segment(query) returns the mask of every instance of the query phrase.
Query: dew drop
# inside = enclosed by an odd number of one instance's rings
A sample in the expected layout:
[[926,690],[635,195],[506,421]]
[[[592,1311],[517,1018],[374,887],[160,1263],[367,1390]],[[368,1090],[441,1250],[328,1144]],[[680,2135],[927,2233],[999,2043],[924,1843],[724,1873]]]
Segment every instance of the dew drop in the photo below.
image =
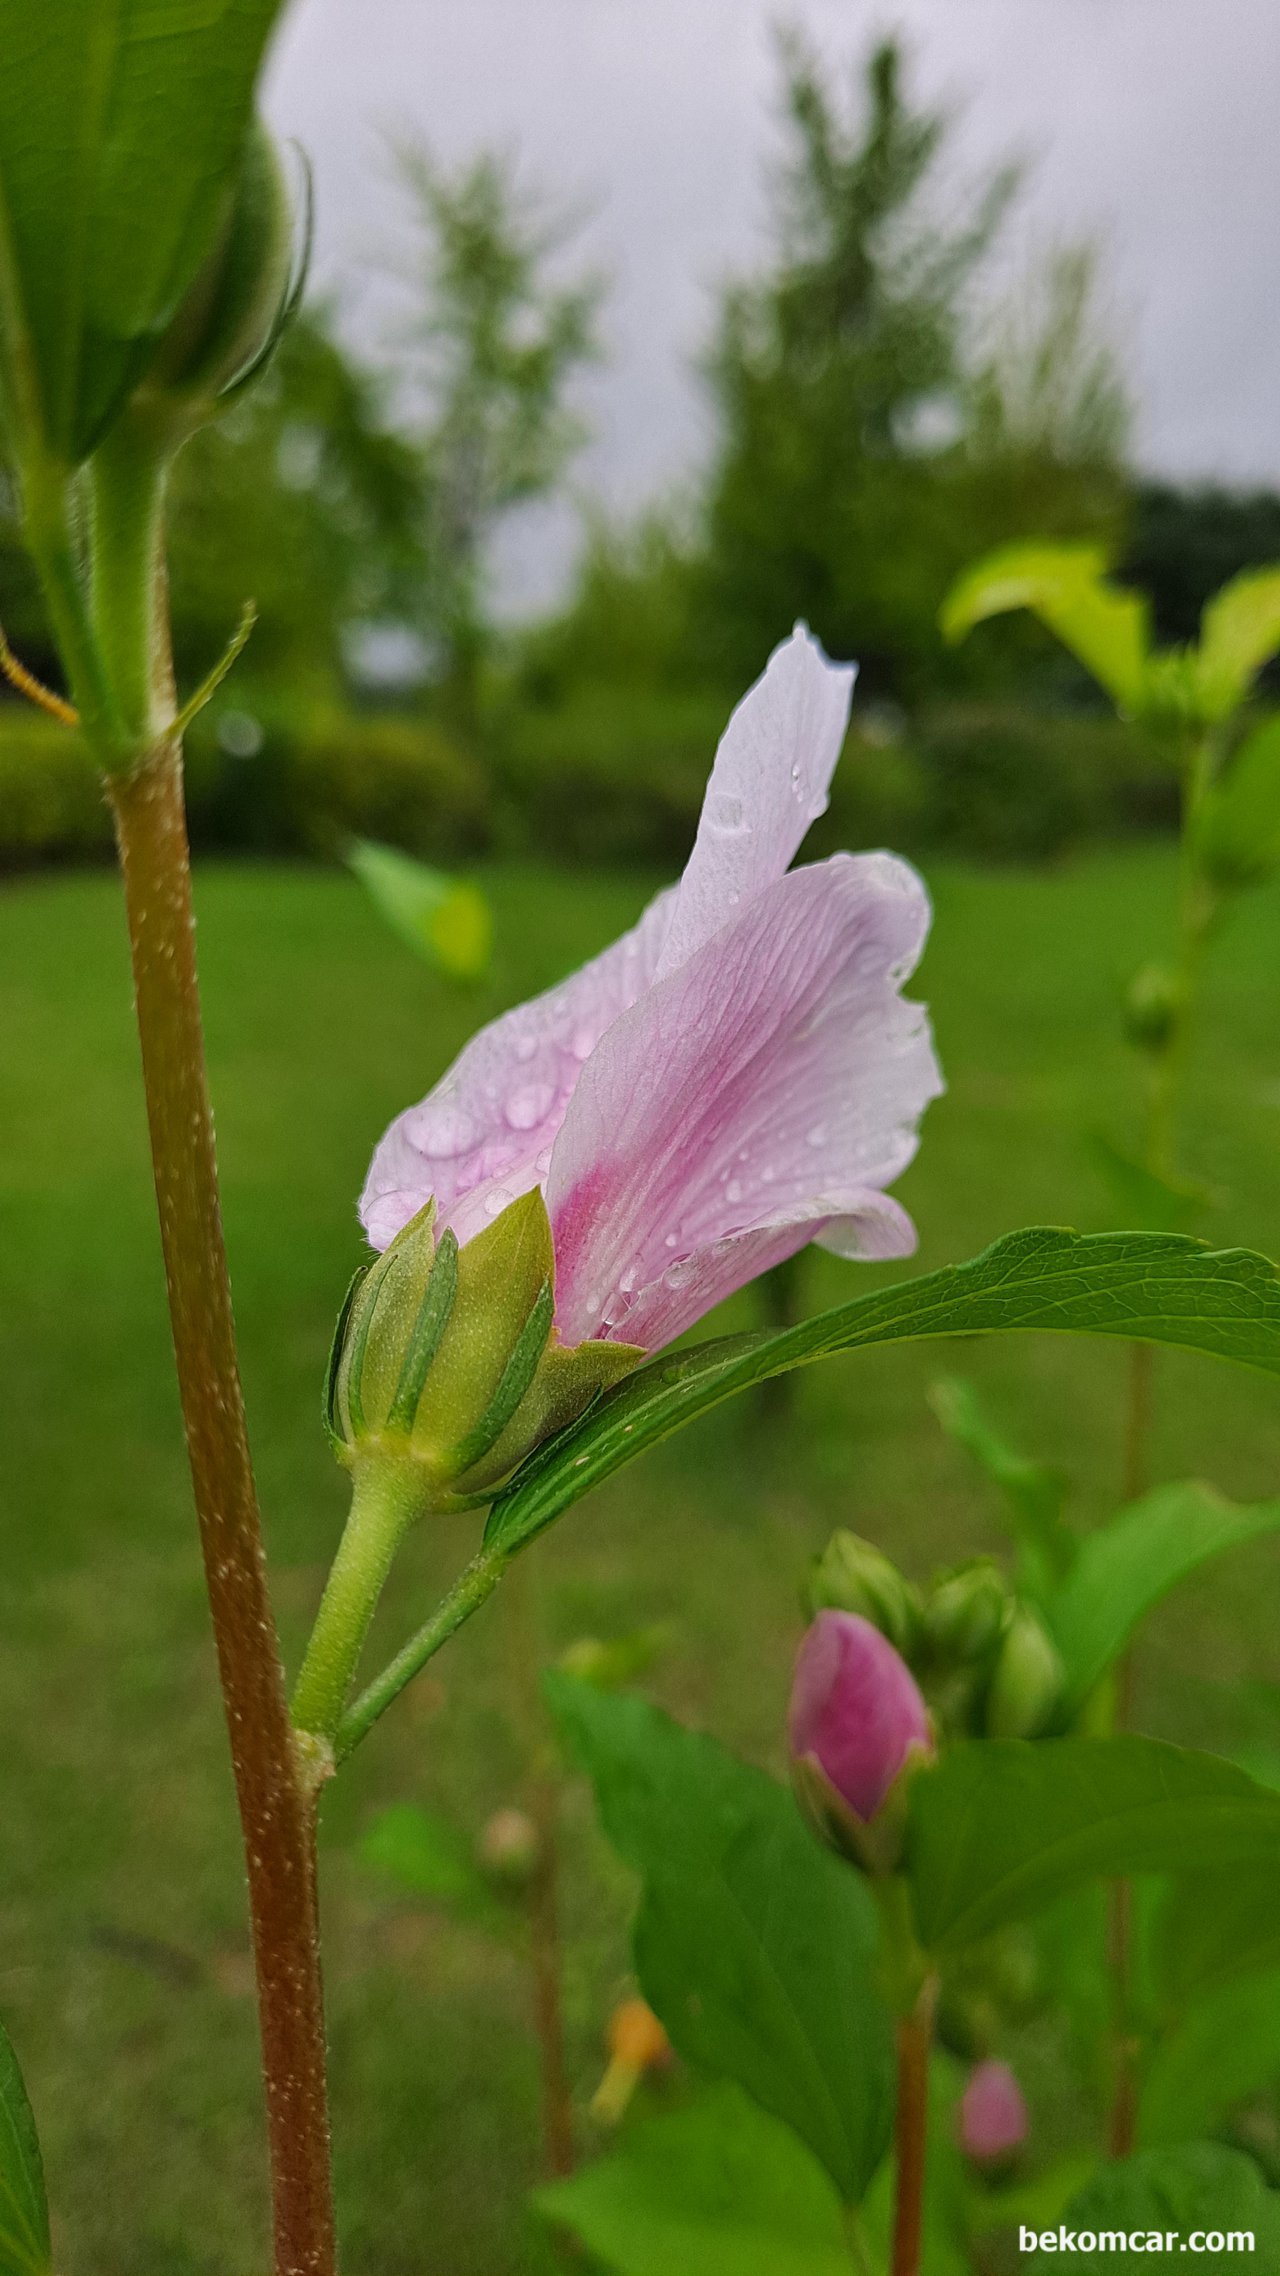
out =
[[806,1141],[811,1147],[820,1148],[827,1143],[829,1133],[827,1125],[823,1123],[816,1123],[806,1134]]
[[726,1200],[733,1205],[742,1201],[744,1188],[740,1180],[735,1178],[728,1181],[725,1187]]
[[518,1061],[523,1064],[527,1064],[534,1056],[537,1048],[537,1040],[533,1035],[526,1034],[521,1036],[516,1040],[515,1054]]
[[544,1119],[553,1102],[554,1092],[548,1084],[529,1084],[515,1091],[505,1105],[504,1114],[509,1127],[517,1131],[526,1131],[534,1128]]

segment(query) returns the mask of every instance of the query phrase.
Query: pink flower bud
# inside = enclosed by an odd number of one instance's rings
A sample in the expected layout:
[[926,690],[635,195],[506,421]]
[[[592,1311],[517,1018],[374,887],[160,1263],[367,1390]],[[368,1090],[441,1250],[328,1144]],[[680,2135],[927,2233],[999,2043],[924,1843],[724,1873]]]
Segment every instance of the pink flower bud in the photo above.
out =
[[928,1712],[911,1672],[892,1645],[868,1620],[853,1614],[824,1609],[816,1618],[803,1641],[796,1665],[789,1711],[789,1740],[795,1762],[815,1767],[852,1815],[864,1826],[875,1818],[912,1751],[933,1751]]
[[1023,2093],[1013,2071],[1004,2061],[988,2060],[976,2066],[971,2073],[959,2105],[958,2128],[960,2144],[965,2153],[978,2164],[995,2164],[1011,2156],[1025,2140],[1030,2125]]

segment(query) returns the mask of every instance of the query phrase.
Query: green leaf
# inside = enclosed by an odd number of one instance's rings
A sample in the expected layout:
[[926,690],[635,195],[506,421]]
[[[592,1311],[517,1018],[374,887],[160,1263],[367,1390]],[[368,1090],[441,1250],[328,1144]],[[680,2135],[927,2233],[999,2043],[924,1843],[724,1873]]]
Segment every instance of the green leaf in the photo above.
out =
[[27,430],[35,422],[47,449],[70,465],[81,462],[104,431],[196,274],[225,214],[251,113],[255,81],[279,0],[0,0],[0,358],[11,408]]
[[633,1697],[614,1696],[555,1674],[545,1679],[553,1708],[570,1749],[594,1783],[605,1832],[644,1882],[635,1935],[637,1971],[645,1995],[684,2058],[710,2075],[730,2078],[807,2142],[847,2203],[858,2202],[887,2145],[894,2102],[890,2019],[876,1979],[879,1938],[875,1907],[859,1875],[816,1843],[788,1789]]
[[450,978],[471,982],[482,977],[488,969],[492,945],[492,919],[488,903],[476,887],[431,868],[393,848],[369,840],[356,840],[347,852],[348,863],[389,925],[410,948]]
[[1190,1232],[1211,1205],[1214,1197],[1208,1189],[1192,1181],[1166,1179],[1114,1144],[1104,1133],[1090,1133],[1088,1148],[1094,1162],[1106,1182],[1117,1210],[1118,1222],[1128,1229],[1184,1234]]
[[[1130,2276],[1135,2256],[1126,2243],[1132,2233],[1139,2232],[1152,2252],[1187,2252],[1191,2235],[1246,2233],[1253,2243],[1219,2251],[1197,2250],[1190,2264],[1202,2276],[1238,2276],[1243,2264],[1263,2271],[1280,2265],[1280,2200],[1266,2187],[1254,2162],[1239,2152],[1213,2143],[1202,2142],[1173,2148],[1149,2149],[1126,2161],[1105,2164],[1066,2208],[1062,2224],[1068,2231],[1112,2238],[1120,2231],[1125,2241],[1118,2249],[1096,2249],[1080,2260],[1096,2276]],[[1050,2276],[1064,2257],[1057,2249],[1021,2263],[1030,2276]]]
[[485,1543],[509,1553],[523,1546],[579,1499],[648,1448],[745,1387],[839,1351],[942,1336],[1031,1330],[1097,1334],[1176,1345],[1280,1374],[1280,1279],[1273,1264],[1249,1251],[1214,1251],[1182,1237],[1142,1234],[1081,1234],[1043,1227],[1009,1234],[974,1260],[858,1297],[785,1331],[740,1334],[656,1358],[602,1397],[577,1424],[539,1448],[492,1505]]
[[1198,820],[1196,838],[1198,855],[1209,876],[1221,886],[1232,888],[1264,883],[1280,869],[1280,715],[1262,722],[1244,741],[1221,778],[1205,796]]
[[1076,1710],[1123,1650],[1140,1621],[1175,1585],[1224,1552],[1280,1528],[1280,1501],[1238,1508],[1211,1487],[1194,1481],[1161,1487],[1088,1536],[1080,1546],[1073,1572],[1047,1602],[1045,1613],[1067,1670],[1067,1712]]
[[1160,1977],[1167,1998],[1177,2009],[1243,1973],[1261,1973],[1280,1967],[1280,1911],[1273,1882],[1264,1874],[1209,1869],[1182,1877],[1169,1889],[1159,1925],[1157,1946]]
[[389,1876],[414,1895],[439,1902],[488,1905],[490,1895],[458,1829],[442,1817],[408,1803],[393,1805],[382,1811],[363,1835],[356,1851],[362,1863]]
[[1143,2082],[1138,2128],[1141,2145],[1196,2140],[1215,2133],[1241,2102],[1280,2080],[1280,1967],[1262,1974],[1248,1975],[1216,1988],[1191,2007],[1159,2042]]
[[1200,718],[1209,725],[1228,719],[1244,700],[1258,671],[1280,648],[1280,564],[1244,572],[1225,585],[1204,608],[1196,663],[1197,707]]
[[624,2276],[849,2276],[850,2263],[838,2201],[819,2165],[789,2130],[764,2114],[731,2085],[711,2089],[693,2108],[648,2120],[630,2130],[617,2150],[572,2177],[538,2189],[533,2202],[542,2213],[572,2231],[592,2255]]
[[1061,1474],[1017,1452],[987,1421],[972,1383],[948,1377],[931,1386],[928,1399],[943,1428],[968,1452],[1006,1497],[1012,1519],[1012,1532],[1019,1545],[1018,1580],[1020,1592],[1042,1603],[1049,1589],[1068,1572],[1076,1552],[1076,1538],[1062,1521],[1061,1511],[1066,1486]]
[[919,1933],[927,1948],[942,1953],[961,1949],[994,1928],[1033,1913],[1066,1888],[1093,1877],[1186,1872],[1209,1858],[1219,1867],[1263,1865],[1280,1869],[1280,1798],[1222,1759],[1131,1735],[1109,1738],[969,1742],[956,1747],[911,1782],[907,1860]]
[[1027,609],[1045,623],[1104,687],[1123,711],[1135,713],[1143,708],[1150,645],[1149,608],[1144,596],[1106,583],[1106,551],[1093,545],[1016,544],[993,551],[964,572],[951,588],[940,616],[946,639],[956,642],[980,622],[1014,610]]
[[50,2266],[50,2237],[43,2171],[34,2120],[17,2061],[7,2036],[0,2026],[0,2276],[46,2276]]

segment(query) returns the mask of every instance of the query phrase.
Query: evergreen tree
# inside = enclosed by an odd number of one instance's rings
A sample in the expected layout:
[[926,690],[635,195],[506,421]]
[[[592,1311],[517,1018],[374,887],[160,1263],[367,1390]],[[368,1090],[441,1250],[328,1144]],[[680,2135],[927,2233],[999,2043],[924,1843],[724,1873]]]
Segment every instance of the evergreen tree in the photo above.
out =
[[963,348],[967,289],[1008,204],[1015,176],[1004,169],[940,220],[939,162],[948,129],[944,114],[913,110],[904,93],[902,53],[892,40],[876,46],[865,69],[864,101],[846,111],[825,87],[815,58],[792,39],[784,45],[789,150],[777,197],[777,260],[768,276],[729,291],[708,373],[723,438],[710,480],[706,597],[726,672],[740,676],[803,613],[835,653],[858,653],[872,682],[895,683],[935,644],[933,614],[948,571],[930,574],[946,512],[931,460],[962,428],[965,412]]

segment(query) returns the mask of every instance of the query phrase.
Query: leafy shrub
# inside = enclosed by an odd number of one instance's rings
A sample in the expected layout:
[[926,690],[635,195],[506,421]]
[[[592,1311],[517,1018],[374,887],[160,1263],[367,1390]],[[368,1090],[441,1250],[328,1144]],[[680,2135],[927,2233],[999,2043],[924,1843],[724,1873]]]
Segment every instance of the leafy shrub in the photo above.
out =
[[[834,783],[831,809],[807,842],[811,856],[843,847],[890,845],[911,852],[951,848],[986,859],[1042,859],[1090,839],[1175,824],[1177,785],[1151,742],[1103,715],[1039,713],[1011,706],[965,705],[926,714],[897,738],[858,724],[858,712]],[[729,703],[718,696],[646,697],[600,688],[583,693],[561,707],[517,715],[507,730],[500,766],[510,825],[521,841],[586,860],[636,859],[672,864],[684,858],[696,825],[709,762],[728,713]]]
[[1177,826],[1177,780],[1149,738],[1103,714],[1041,714],[1012,707],[958,706],[924,716],[913,738],[923,781],[928,843],[996,859],[1044,859],[1082,842],[1147,829]]
[[[493,773],[430,720],[407,715],[302,710],[244,686],[197,721],[188,750],[188,804],[197,850],[328,857],[354,838],[373,838],[447,866],[487,847],[497,831],[508,846],[592,863],[647,862],[675,869],[684,860],[696,827],[709,765],[731,705],[713,692],[670,696],[593,687],[560,706],[513,709],[494,740]],[[892,738],[855,724],[836,776],[831,809],[807,842],[810,859],[840,847],[891,846],[912,854],[951,848],[983,859],[1051,858],[1078,842],[1173,824],[1175,781],[1148,740],[1108,718],[969,704],[929,713]],[[110,821],[93,772],[75,736],[16,703],[0,705],[0,868],[100,855],[111,846]]]

